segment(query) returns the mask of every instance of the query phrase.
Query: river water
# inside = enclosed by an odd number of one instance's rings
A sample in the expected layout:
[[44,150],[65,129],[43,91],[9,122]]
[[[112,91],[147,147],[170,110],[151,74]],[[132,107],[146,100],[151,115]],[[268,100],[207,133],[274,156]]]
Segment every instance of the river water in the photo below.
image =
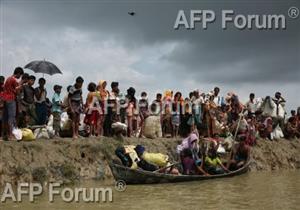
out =
[[[104,203],[103,202],[95,203],[75,202],[67,203],[58,198],[52,203],[48,202],[48,195],[43,195],[37,199],[32,203],[25,201],[18,203],[9,202],[0,204],[0,209],[45,210],[49,209],[54,210],[62,210],[60,209],[71,210],[78,209],[85,210],[108,209],[169,209],[220,209],[224,210],[239,209],[282,209],[287,210],[300,209],[300,171],[276,172],[254,172],[235,177],[216,180],[211,180],[196,182],[170,184],[150,185],[135,185],[128,186],[124,192],[115,191],[113,183],[107,183],[92,181],[80,184],[80,187],[113,187],[113,201]],[[77,187],[73,185],[71,188]]]

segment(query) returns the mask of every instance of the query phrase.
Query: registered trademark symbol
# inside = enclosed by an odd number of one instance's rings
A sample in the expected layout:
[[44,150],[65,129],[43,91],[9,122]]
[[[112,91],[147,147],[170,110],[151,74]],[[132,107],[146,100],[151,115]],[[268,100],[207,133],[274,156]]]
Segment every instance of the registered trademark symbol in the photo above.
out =
[[126,185],[125,181],[121,180],[117,180],[115,183],[115,189],[120,192],[122,192],[126,190]]
[[299,9],[296,7],[290,7],[288,11],[288,16],[293,19],[296,19],[299,15]]

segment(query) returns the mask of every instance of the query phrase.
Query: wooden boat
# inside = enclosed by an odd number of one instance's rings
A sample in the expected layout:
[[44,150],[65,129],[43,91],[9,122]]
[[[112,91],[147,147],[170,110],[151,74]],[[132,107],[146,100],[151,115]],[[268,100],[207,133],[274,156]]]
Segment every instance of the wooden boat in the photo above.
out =
[[223,174],[207,176],[201,175],[176,175],[160,173],[156,172],[152,172],[139,169],[131,169],[127,167],[111,162],[109,164],[110,167],[113,175],[116,181],[121,180],[125,181],[127,185],[128,184],[144,184],[167,183],[184,182],[191,181],[196,181],[212,179],[220,178],[231,177],[239,175],[246,173],[249,169],[249,164],[250,166],[251,161],[248,161],[243,167],[235,171]]

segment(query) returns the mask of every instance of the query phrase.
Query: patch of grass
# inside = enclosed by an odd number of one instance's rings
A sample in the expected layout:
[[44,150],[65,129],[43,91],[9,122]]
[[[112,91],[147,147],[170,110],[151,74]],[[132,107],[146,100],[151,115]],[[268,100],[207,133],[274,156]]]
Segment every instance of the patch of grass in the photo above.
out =
[[24,143],[23,148],[27,150],[27,151],[30,150],[34,150],[38,152],[42,151],[42,146],[38,144],[34,143],[29,143],[25,145]]
[[94,144],[96,145],[92,145],[90,148],[90,152],[95,154],[101,152],[102,150],[102,148],[100,144]]
[[32,171],[32,175],[33,181],[36,181],[42,183],[46,181],[47,179],[47,171],[45,167],[37,167],[38,168],[34,168]]
[[76,169],[73,165],[68,164],[64,164],[60,166],[59,165],[59,170],[63,178],[70,180],[72,182],[76,182],[74,181],[79,180],[79,175]]
[[19,165],[16,169],[15,167],[15,172],[14,172],[16,176],[22,176],[22,175],[27,173],[27,171],[24,167],[20,166]]

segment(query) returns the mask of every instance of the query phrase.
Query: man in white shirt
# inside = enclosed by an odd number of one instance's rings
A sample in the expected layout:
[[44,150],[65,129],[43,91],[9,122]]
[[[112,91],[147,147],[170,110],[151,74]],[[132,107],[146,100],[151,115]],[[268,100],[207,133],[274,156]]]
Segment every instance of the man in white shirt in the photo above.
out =
[[213,100],[215,104],[219,107],[220,107],[222,102],[222,98],[219,96],[220,90],[220,88],[219,87],[215,87],[213,91],[214,100],[213,98]]
[[279,124],[279,125],[283,131],[284,127],[284,121],[286,113],[285,108],[284,110],[285,104],[285,100],[282,96],[280,92],[276,92],[274,98],[272,98],[273,103],[274,101],[275,107],[273,111],[272,117],[273,121],[273,128],[276,128],[277,125]]
[[253,116],[257,110],[257,101],[255,99],[255,94],[253,93],[251,93],[249,97],[249,101],[245,104],[245,106],[248,112],[248,116]]

